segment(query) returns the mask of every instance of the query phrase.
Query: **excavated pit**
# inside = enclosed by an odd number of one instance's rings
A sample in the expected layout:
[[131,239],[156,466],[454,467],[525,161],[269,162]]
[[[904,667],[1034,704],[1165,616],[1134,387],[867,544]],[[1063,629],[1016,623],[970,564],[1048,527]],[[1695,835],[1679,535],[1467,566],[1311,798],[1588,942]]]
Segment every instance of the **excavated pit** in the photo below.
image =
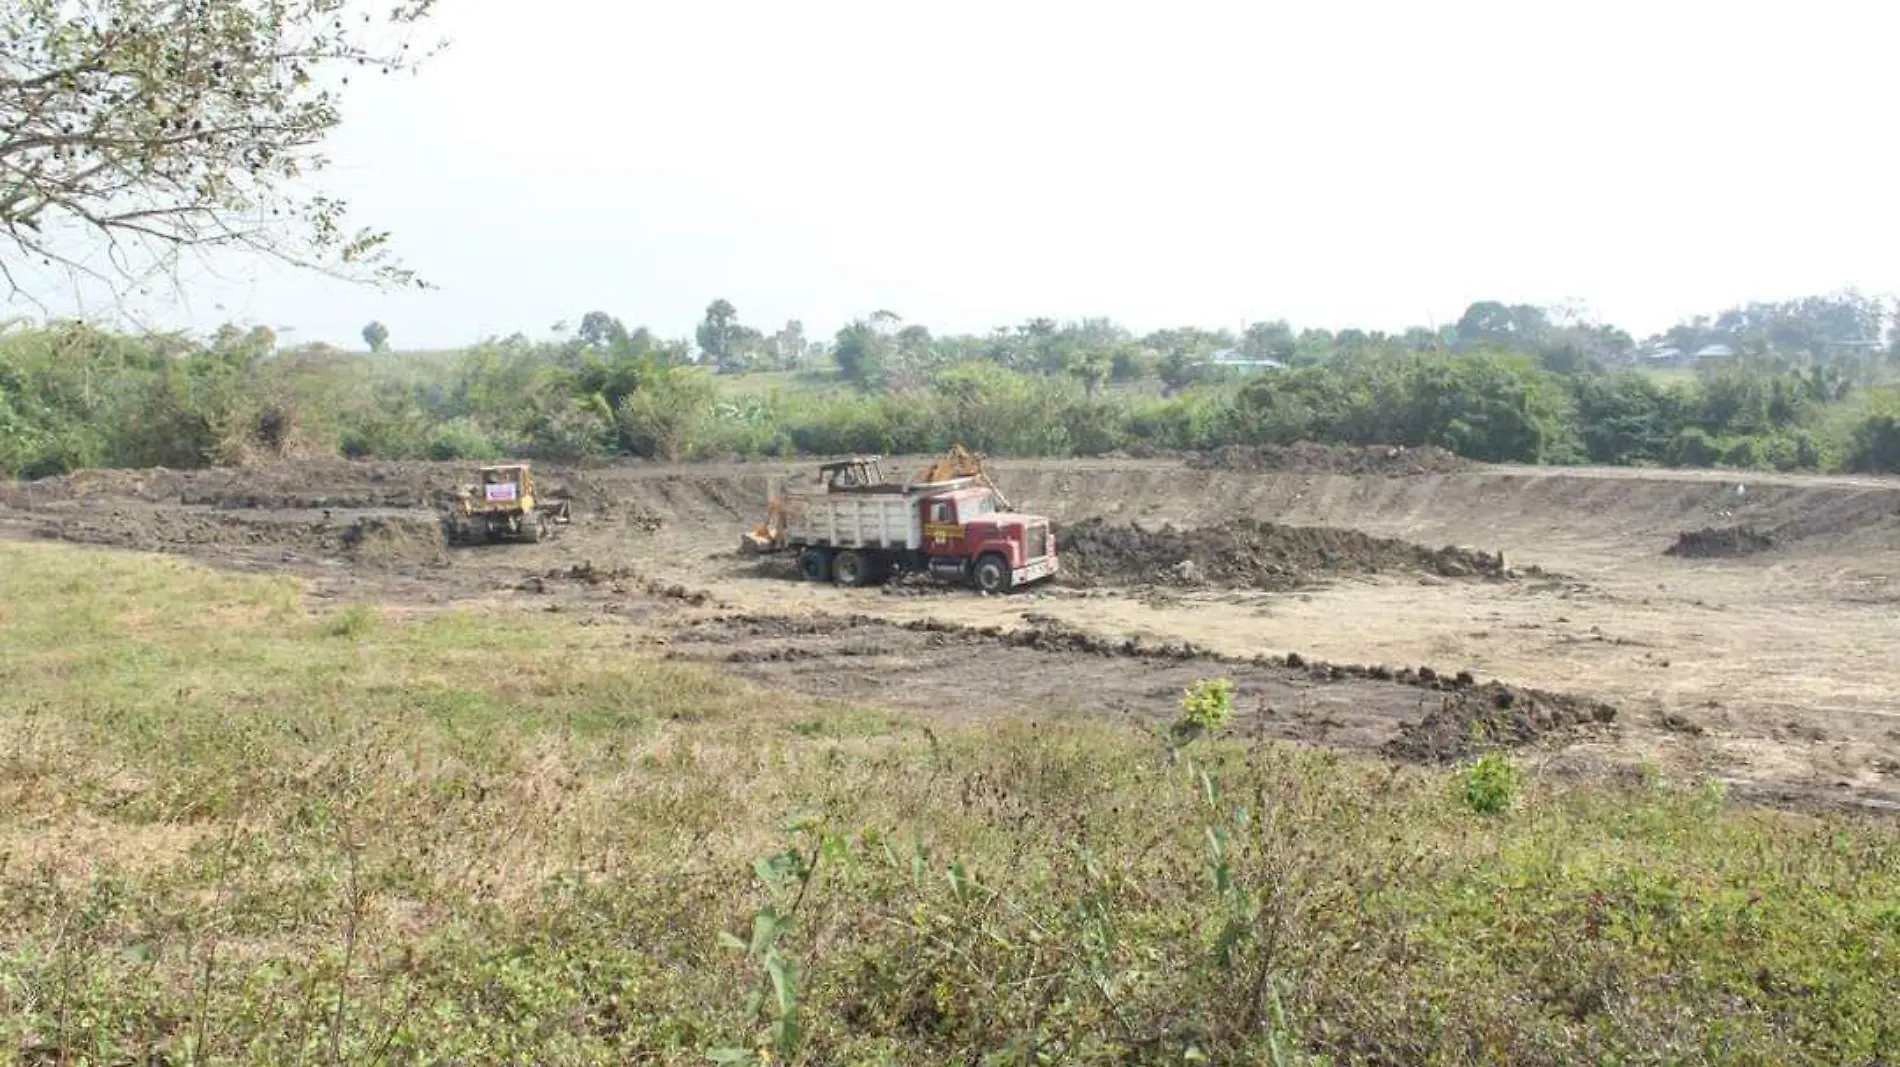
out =
[[[1900,481],[1762,476],[1740,508],[1727,482],[1695,473],[1495,468],[1467,469],[1430,451],[1293,447],[1164,460],[997,460],[992,474],[1023,508],[1059,521],[1068,581],[1093,586],[994,598],[932,583],[849,591],[764,580],[775,562],[733,560],[738,533],[758,522],[772,493],[812,478],[813,462],[534,464],[541,496],[571,501],[575,523],[542,543],[447,548],[439,510],[474,472],[467,463],[299,461],[217,470],[106,471],[0,486],[0,534],[186,555],[217,567],[297,577],[313,597],[494,612],[570,613],[582,625],[628,625],[625,648],[644,642],[789,691],[954,717],[1070,715],[1161,723],[1174,716],[1183,687],[1218,673],[1240,682],[1246,731],[1426,762],[1460,758],[1476,746],[1534,744],[1584,774],[1627,768],[1635,758],[1722,776],[1737,788],[1792,806],[1835,798],[1900,806],[1891,690],[1863,650],[1884,636],[1900,594]],[[681,633],[691,616],[713,611],[800,615],[868,611],[888,622],[820,633]],[[1757,587],[1745,566],[1689,567],[1663,561],[1663,548],[1688,529],[1685,556],[1748,550],[1811,579]],[[1288,648],[1482,670],[1486,681],[1411,668],[1323,666],[1283,655]],[[1102,638],[1043,623],[974,635],[953,629],[1039,610],[1058,613]],[[1590,578],[1590,586],[1508,579],[1542,574],[1519,556]],[[1249,592],[1330,584],[1335,588],[1267,603]],[[1607,724],[1584,694],[1615,701],[1626,712]],[[1493,675],[1554,686],[1575,699],[1488,680]],[[1265,659],[1212,657],[1194,639],[1236,654],[1272,649]]]

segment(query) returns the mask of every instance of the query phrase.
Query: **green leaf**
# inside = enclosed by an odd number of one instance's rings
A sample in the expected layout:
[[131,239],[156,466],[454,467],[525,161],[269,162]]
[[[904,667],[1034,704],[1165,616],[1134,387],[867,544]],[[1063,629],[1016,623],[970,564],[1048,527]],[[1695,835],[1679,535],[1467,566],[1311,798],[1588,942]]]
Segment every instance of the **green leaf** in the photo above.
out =
[[762,955],[776,940],[783,931],[783,926],[775,910],[768,906],[754,916],[752,939],[749,950],[752,955]]
[[718,936],[719,942],[722,946],[742,952],[748,951],[747,943],[729,932],[721,931]]
[[797,1003],[797,972],[796,965],[774,954],[766,962],[766,967],[772,982],[780,1015],[788,1015],[795,1010]]
[[720,1048],[711,1050],[706,1054],[711,1062],[723,1064],[731,1064],[751,1062],[756,1061],[757,1055],[749,1049],[737,1048]]
[[769,887],[775,890],[783,888],[786,874],[797,869],[800,857],[788,850],[757,860],[754,865],[755,874]]
[[825,834],[822,840],[822,851],[825,858],[835,865],[844,865],[850,860],[850,850],[848,841],[842,836],[835,834]]
[[955,859],[950,865],[948,872],[948,879],[954,894],[959,900],[967,902],[974,888],[974,883],[968,873],[964,863],[959,859]]

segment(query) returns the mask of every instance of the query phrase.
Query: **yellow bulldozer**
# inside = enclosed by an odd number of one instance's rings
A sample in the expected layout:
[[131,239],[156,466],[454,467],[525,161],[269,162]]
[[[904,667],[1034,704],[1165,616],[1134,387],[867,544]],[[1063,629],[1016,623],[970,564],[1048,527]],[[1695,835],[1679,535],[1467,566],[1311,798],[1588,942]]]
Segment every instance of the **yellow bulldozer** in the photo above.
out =
[[[910,485],[926,485],[970,477],[995,493],[1002,511],[1013,507],[985,471],[982,455],[969,451],[960,441],[942,456],[924,468]],[[828,492],[835,488],[859,489],[876,484],[888,484],[878,456],[857,456],[845,461],[823,464],[818,479]],[[784,494],[774,495],[767,505],[764,522],[741,534],[739,548],[743,554],[760,554],[779,550],[784,545],[786,504]]]
[[501,541],[538,542],[548,536],[551,527],[569,525],[570,511],[567,500],[542,501],[537,496],[529,463],[486,465],[478,470],[480,482],[460,487],[455,508],[446,522],[450,542],[460,544]]

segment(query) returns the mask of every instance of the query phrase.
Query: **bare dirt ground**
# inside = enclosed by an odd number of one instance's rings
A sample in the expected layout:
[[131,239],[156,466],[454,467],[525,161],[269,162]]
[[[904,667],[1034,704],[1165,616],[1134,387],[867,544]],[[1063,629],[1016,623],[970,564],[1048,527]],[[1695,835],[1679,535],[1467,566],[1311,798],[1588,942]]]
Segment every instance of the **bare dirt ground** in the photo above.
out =
[[580,613],[630,628],[629,642],[801,693],[964,720],[996,716],[1090,715],[1161,722],[1193,679],[1221,674],[1239,683],[1239,731],[1422,761],[1469,752],[1474,724],[1554,772],[1627,774],[1644,767],[1721,778],[1746,797],[1791,805],[1848,804],[1900,811],[1900,695],[1891,672],[1900,644],[1900,480],[1694,472],[1476,467],[1439,453],[1297,449],[1178,459],[992,462],[992,473],[1020,507],[1052,516],[1076,545],[1075,565],[1060,583],[998,598],[925,584],[850,590],[794,582],[787,561],[744,559],[732,550],[774,486],[812,475],[815,463],[537,467],[543,493],[571,500],[575,524],[545,544],[445,548],[436,514],[469,471],[457,465],[334,462],[242,470],[103,472],[0,488],[0,534],[184,554],[223,567],[296,575],[319,597],[370,599],[422,611],[433,605]]

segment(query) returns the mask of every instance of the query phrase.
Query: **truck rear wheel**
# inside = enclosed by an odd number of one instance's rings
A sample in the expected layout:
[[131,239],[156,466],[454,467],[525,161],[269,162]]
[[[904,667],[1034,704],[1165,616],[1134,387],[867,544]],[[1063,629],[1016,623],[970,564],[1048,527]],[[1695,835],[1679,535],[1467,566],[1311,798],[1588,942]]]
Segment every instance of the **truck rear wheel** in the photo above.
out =
[[986,555],[979,560],[974,571],[974,580],[977,588],[986,593],[1004,593],[1012,587],[1012,572],[1006,560],[1001,555]]
[[806,581],[821,582],[829,577],[831,569],[829,560],[826,553],[819,549],[806,549],[799,558],[799,572]]
[[860,586],[868,583],[874,568],[873,561],[857,551],[845,551],[836,556],[832,564],[832,575],[836,583],[843,586]]

